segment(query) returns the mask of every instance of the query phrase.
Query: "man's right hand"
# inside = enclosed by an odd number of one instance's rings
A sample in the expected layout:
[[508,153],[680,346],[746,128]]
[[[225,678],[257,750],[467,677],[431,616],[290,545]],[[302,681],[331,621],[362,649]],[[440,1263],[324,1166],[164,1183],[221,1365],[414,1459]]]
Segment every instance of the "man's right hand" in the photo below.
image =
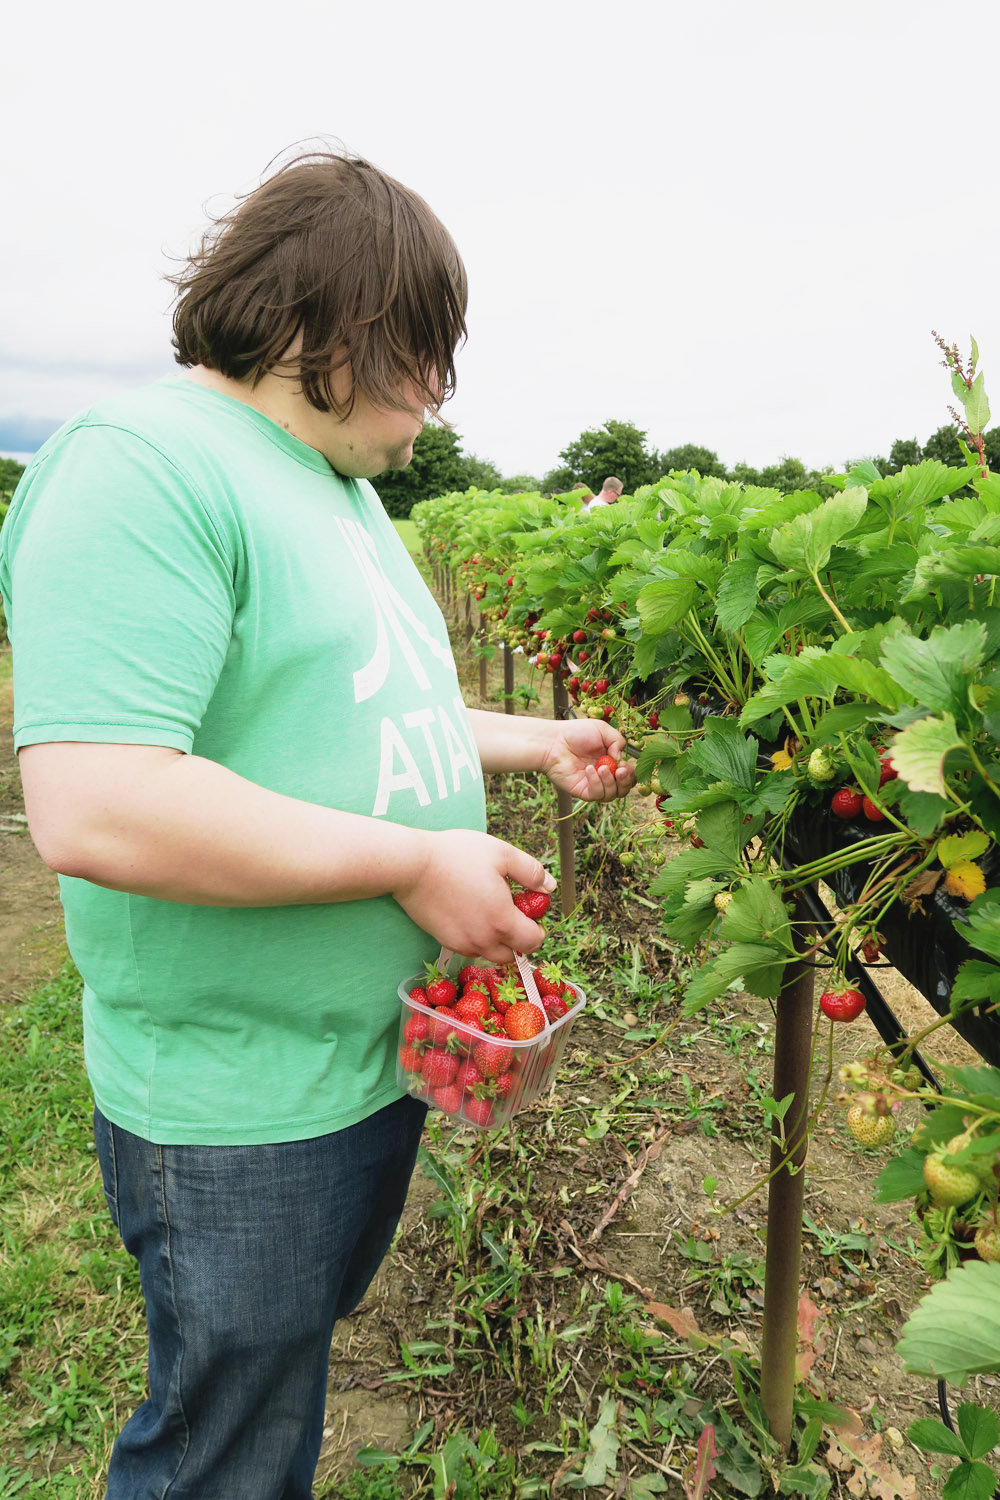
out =
[[556,883],[536,858],[504,841],[476,831],[452,830],[424,835],[425,858],[392,892],[393,896],[415,923],[446,947],[459,954],[480,957],[494,963],[510,963],[515,950],[526,954],[536,951],[544,939],[543,929],[514,906],[509,880],[526,889],[552,892]]

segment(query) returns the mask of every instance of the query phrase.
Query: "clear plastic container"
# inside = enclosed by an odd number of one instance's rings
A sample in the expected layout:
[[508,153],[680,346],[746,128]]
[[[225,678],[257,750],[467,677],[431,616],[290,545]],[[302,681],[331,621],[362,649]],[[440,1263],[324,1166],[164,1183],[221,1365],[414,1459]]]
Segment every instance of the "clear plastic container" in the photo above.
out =
[[[397,1082],[399,1087],[461,1122],[482,1129],[499,1129],[552,1085],[575,1019],[585,1006],[585,996],[578,986],[570,985],[575,998],[566,1014],[551,1022],[546,1014],[546,1026],[535,1038],[519,1041],[485,1032],[456,1019],[442,1016],[432,1007],[410,998],[409,991],[424,984],[423,975],[403,980],[398,989],[401,1005],[397,1055]],[[527,998],[544,1011],[528,964],[519,963]],[[412,1036],[425,1030],[422,1023],[410,1024],[416,1016],[427,1018],[426,1035]]]

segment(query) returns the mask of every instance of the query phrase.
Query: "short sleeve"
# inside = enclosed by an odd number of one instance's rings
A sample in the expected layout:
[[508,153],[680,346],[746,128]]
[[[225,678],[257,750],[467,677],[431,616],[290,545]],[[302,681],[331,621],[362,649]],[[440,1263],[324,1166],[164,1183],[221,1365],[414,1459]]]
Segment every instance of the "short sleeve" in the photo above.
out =
[[70,429],[25,475],[4,528],[0,573],[14,655],[15,747],[58,740],[160,745],[189,752],[229,650],[233,627],[238,533],[231,519],[228,531],[183,471],[154,444],[133,433],[105,424]]

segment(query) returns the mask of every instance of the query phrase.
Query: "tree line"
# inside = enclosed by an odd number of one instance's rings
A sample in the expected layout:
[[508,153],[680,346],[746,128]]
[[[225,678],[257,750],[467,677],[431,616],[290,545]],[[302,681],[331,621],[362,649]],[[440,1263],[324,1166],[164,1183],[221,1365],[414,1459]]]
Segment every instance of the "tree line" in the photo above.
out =
[[[511,494],[529,490],[551,495],[584,486],[596,493],[608,475],[617,476],[628,494],[674,470],[695,469],[702,475],[778,490],[783,493],[810,488],[827,495],[834,491],[830,481],[834,468],[810,469],[798,458],[783,455],[776,463],[759,468],[740,462],[728,468],[714,451],[698,444],[684,444],[660,451],[648,445],[646,432],[629,422],[609,420],[599,428],[585,430],[559,453],[560,463],[542,476],[522,475],[503,477],[493,463],[462,452],[461,439],[455,431],[428,424],[416,441],[410,467],[381,476],[375,484],[390,516],[406,517],[415,502],[466,488],[499,489]],[[937,459],[950,467],[964,467],[958,427],[946,424],[930,435],[922,445],[916,437],[894,440],[887,456],[866,455],[882,475],[890,475],[924,459]],[[991,469],[1000,471],[1000,426],[985,433],[985,451]],[[846,472],[858,459],[844,462]]]
[[[621,479],[627,494],[673,470],[696,469],[700,474],[787,492],[810,487],[824,494],[833,493],[829,480],[835,469],[809,469],[801,460],[787,455],[760,470],[740,461],[729,469],[712,449],[696,444],[684,444],[660,451],[648,445],[646,432],[628,421],[609,420],[599,428],[585,430],[558,453],[560,463],[542,476],[523,474],[503,476],[495,464],[463,451],[461,436],[453,430],[428,423],[416,440],[410,466],[380,476],[375,485],[390,516],[407,518],[415,502],[472,487],[514,493],[537,491],[551,495],[584,486],[596,493],[609,474]],[[922,445],[915,437],[893,441],[887,456],[870,456],[880,473],[887,476],[924,459],[937,459],[953,468],[964,465],[957,426],[941,426]],[[0,458],[0,523],[24,466],[12,459]],[[991,470],[1000,471],[1000,426],[985,433],[985,451]]]

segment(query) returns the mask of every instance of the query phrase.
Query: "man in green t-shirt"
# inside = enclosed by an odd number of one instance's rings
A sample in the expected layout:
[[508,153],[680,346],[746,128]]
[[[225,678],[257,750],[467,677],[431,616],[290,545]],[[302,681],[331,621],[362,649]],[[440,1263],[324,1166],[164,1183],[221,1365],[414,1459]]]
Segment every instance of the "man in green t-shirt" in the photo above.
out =
[[622,796],[635,778],[594,766],[623,739],[600,720],[563,723],[465,711],[442,618],[367,480],[408,462],[428,408],[435,412],[454,388],[454,351],[464,331],[465,273],[453,242],[423,200],[363,161],[322,154],[285,166],[217,225],[176,281],[175,348],[185,374],[90,408],[47,443],[23,476],[0,541],[0,579],[14,651],[16,736],[32,838],[60,879],[70,948],[84,978],[85,1057],[96,1100],[95,1134],[110,1211],[141,1272],[150,1336],[150,1397],[121,1430],[109,1467],[109,1500],[168,1492],[174,1500],[306,1500],[322,1434],[332,1325],[360,1300],[392,1238],[413,1166],[425,1108],[395,1086],[396,984],[444,947],[500,962],[538,947],[542,932],[512,904],[509,882],[549,890],[554,882],[534,857],[484,832],[483,771],[538,770],[578,798]]

